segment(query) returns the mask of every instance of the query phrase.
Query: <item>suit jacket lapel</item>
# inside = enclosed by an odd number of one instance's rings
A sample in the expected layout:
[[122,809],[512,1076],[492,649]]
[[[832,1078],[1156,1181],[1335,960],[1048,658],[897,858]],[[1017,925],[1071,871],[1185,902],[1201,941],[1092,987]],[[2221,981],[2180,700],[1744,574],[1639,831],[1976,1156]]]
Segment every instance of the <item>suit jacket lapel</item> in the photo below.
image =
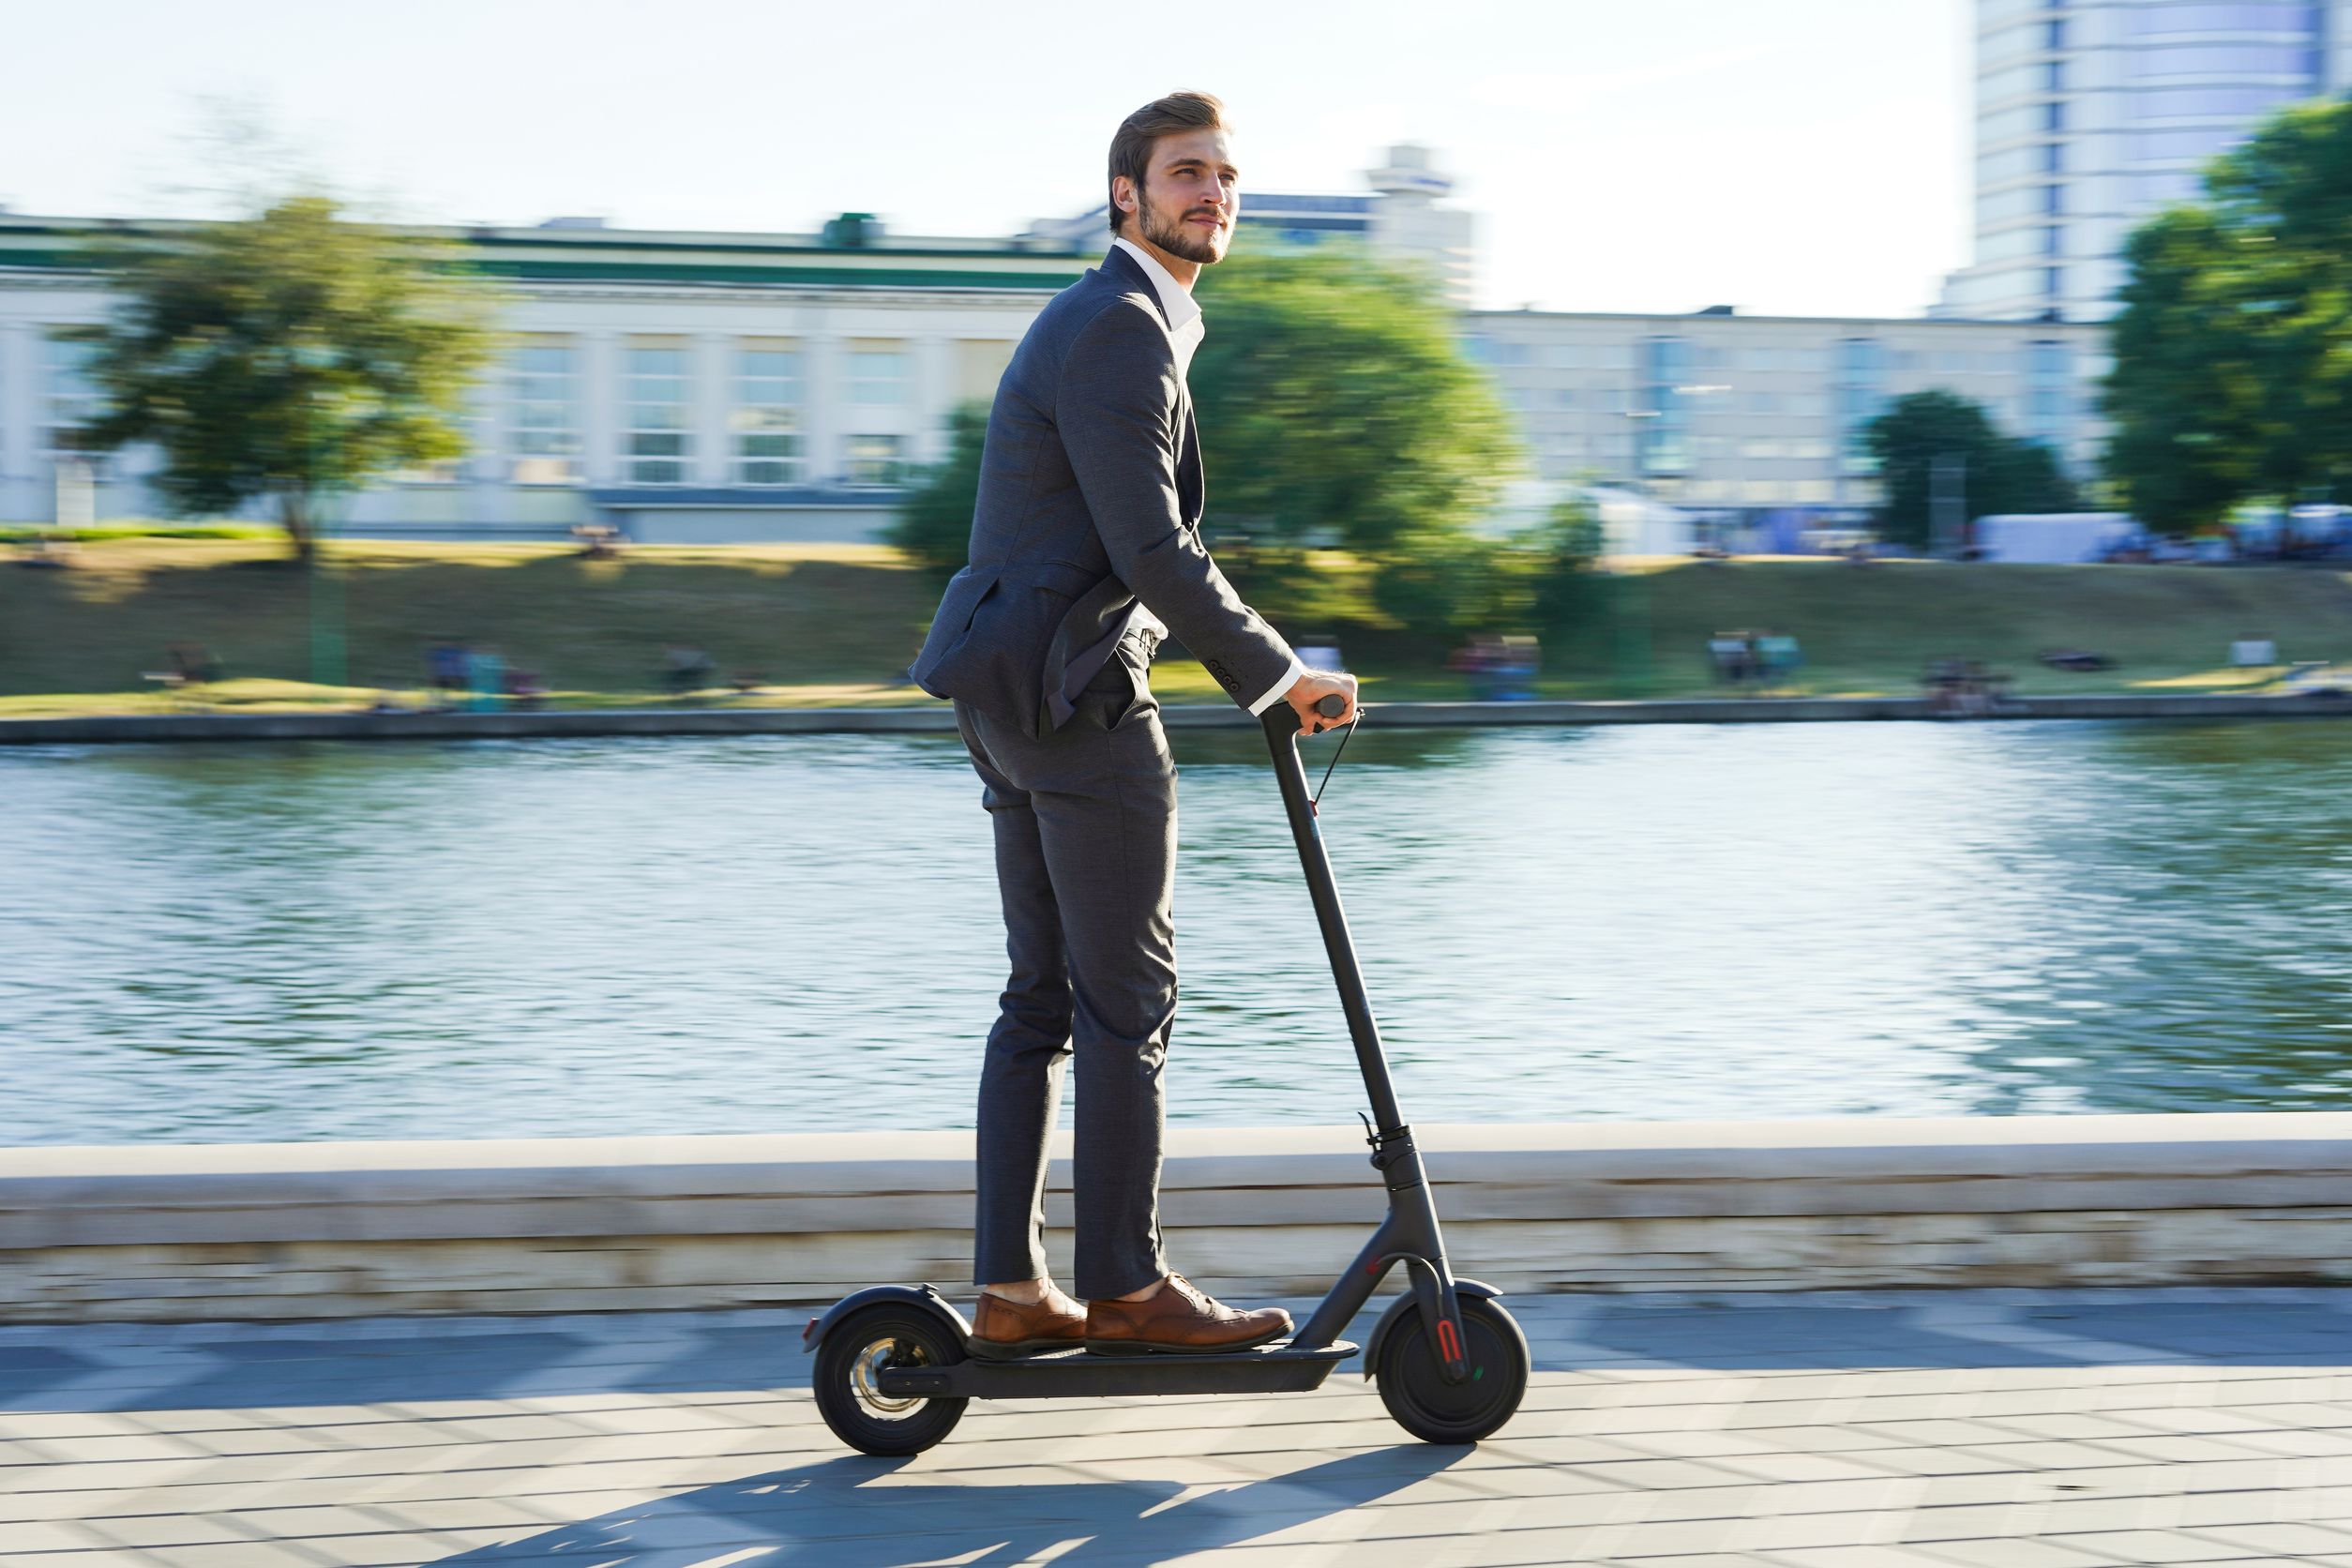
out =
[[[1201,515],[1204,494],[1203,477],[1197,428],[1188,385],[1180,378],[1179,423],[1176,469],[1181,515],[1189,522],[1197,522]],[[1165,306],[1154,284],[1139,264],[1123,249],[1115,245],[1108,250],[1102,270],[1144,294],[1159,316],[1164,329],[1172,330]]]
[[1202,515],[1204,497],[1204,477],[1196,419],[1192,401],[1187,389],[1184,396],[1181,413],[1181,433],[1177,458],[1177,480],[1181,514],[1187,521],[1197,523]]

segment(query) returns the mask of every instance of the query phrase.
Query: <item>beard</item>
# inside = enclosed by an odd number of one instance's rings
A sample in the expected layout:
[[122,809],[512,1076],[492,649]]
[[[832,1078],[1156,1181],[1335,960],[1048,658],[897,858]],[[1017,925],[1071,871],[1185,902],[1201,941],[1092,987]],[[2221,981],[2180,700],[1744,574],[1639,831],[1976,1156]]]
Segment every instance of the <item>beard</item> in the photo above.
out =
[[1222,252],[1217,244],[1219,234],[1200,235],[1188,230],[1184,219],[1191,214],[1181,214],[1172,219],[1164,218],[1145,196],[1139,204],[1141,233],[1144,238],[1172,255],[1196,264],[1212,264],[1221,260]]

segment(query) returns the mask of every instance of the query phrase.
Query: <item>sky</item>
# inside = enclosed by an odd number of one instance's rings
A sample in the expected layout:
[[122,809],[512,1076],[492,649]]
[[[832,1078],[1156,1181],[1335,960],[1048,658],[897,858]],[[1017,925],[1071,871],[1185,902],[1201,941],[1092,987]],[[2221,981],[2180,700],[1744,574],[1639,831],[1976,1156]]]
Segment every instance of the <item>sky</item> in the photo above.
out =
[[1215,92],[1228,105],[1244,190],[1353,192],[1391,142],[1425,142],[1457,180],[1455,201],[1478,215],[1482,305],[1582,310],[1682,311],[1725,303],[1756,313],[1904,315],[1922,310],[1968,249],[1968,0],[1251,0],[1165,8],[1018,0],[939,5],[931,0],[403,0],[399,6],[283,0],[113,0],[94,6],[0,0],[0,31],[12,57],[0,104],[0,201],[21,215],[157,216],[199,212],[212,131],[226,117],[262,122],[312,171],[385,214],[417,221],[527,224],[558,215],[597,215],[624,227],[807,232],[838,210],[876,211],[895,233],[994,236],[1100,203],[1108,134],[1128,111],[1180,86]]

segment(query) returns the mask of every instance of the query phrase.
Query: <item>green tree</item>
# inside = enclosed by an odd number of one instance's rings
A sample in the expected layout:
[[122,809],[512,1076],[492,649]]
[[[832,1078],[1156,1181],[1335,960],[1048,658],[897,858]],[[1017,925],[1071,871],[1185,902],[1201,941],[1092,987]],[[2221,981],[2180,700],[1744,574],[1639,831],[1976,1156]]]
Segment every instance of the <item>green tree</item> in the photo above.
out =
[[2208,209],[2187,205],[2165,212],[2135,231],[2126,243],[2129,276],[2111,334],[2115,366],[2104,384],[2103,407],[2114,427],[2104,463],[2125,507],[2143,524],[2164,533],[2192,533],[2218,523],[2236,501],[2254,489],[2255,406],[2260,400],[2247,341],[2219,287],[2228,269],[2215,265],[2224,243]]
[[71,333],[96,349],[88,370],[102,398],[101,413],[80,432],[87,450],[153,442],[163,457],[158,487],[182,515],[225,513],[257,498],[271,502],[299,560],[310,560],[324,500],[389,472],[455,459],[467,448],[461,424],[464,394],[490,354],[484,298],[436,248],[343,218],[334,198],[307,193],[280,199],[250,218],[99,243],[91,256],[119,296],[112,320]]
[[1976,402],[1941,388],[1901,397],[1864,429],[1864,444],[1877,461],[1885,498],[1879,509],[1878,529],[1884,537],[1920,549],[1933,543],[1935,474],[1938,462],[1954,461],[1962,465],[1962,521],[1991,513],[2072,511],[2080,505],[2078,494],[2046,446],[2004,435]]
[[980,470],[989,411],[986,404],[974,402],[960,406],[951,415],[949,452],[943,460],[923,470],[903,495],[888,533],[888,540],[928,567],[953,572],[966,564],[978,493]]
[[2203,201],[2165,211],[2136,232],[2126,246],[2130,275],[2114,324],[2115,365],[2106,384],[2105,410],[2116,427],[2107,466],[2136,517],[2172,530],[2210,525],[2244,499],[2352,499],[2352,99],[2289,108],[2206,171]]
[[1210,511],[1217,537],[1245,536],[1258,566],[1249,586],[1275,596],[1302,579],[1296,565],[1310,548],[1340,548],[1389,566],[1476,555],[1464,537],[1519,464],[1517,439],[1490,379],[1463,354],[1454,319],[1427,274],[1335,247],[1244,253],[1204,272],[1199,288],[1208,330],[1188,374],[1207,449]]

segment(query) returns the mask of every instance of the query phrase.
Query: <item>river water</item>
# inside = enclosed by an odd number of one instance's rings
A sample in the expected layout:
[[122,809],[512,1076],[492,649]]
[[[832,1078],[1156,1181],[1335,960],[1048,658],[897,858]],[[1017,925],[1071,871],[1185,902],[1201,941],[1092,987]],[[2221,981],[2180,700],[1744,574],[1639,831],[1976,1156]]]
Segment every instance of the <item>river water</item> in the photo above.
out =
[[[427,1138],[970,1126],[976,1054],[1002,977],[1002,938],[978,787],[952,737],[827,736],[574,742],[60,747],[0,751],[0,1034],[9,1069],[0,1144]],[[2352,1108],[2352,725],[2321,723],[1817,725],[1364,732],[1332,783],[1322,817],[1409,1118],[1439,1122]],[[1363,1095],[1262,747],[1252,732],[1180,732],[1184,813],[1177,912],[1185,998],[1168,1070],[1170,1118],[1229,1124],[1349,1123]]]

